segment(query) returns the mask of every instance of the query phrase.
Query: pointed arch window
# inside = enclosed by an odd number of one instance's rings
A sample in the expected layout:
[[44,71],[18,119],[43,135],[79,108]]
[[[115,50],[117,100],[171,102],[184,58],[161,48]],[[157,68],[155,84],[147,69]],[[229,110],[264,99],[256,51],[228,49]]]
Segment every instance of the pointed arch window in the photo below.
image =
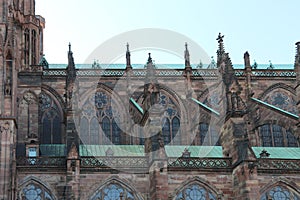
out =
[[205,123],[201,123],[197,126],[196,131],[196,132],[193,144],[195,145],[212,146],[218,146],[220,145],[219,138],[219,134],[215,126],[209,126],[209,124]]
[[270,190],[266,192],[261,196],[260,200],[270,200],[268,199],[277,200],[300,200],[300,196],[293,192],[282,186],[276,186],[270,189]]
[[296,138],[290,130],[287,130],[280,126],[276,124],[266,124],[259,127],[259,133],[261,141],[262,146],[267,147],[298,147],[299,145],[297,138]]
[[37,56],[36,58],[37,54],[36,45],[37,35],[35,30],[32,30],[31,35],[31,64],[33,65],[37,64]]
[[207,188],[198,184],[192,184],[188,186],[187,186],[179,192],[175,199],[178,200],[213,200],[217,200],[217,196],[211,191]]
[[181,144],[180,129],[180,112],[172,99],[162,92],[161,91],[160,97],[159,104],[163,105],[165,110],[164,115],[162,121],[162,134],[163,140],[165,145],[179,145]]
[[30,41],[30,34],[29,29],[26,28],[24,32],[24,63],[25,65],[29,65],[29,57]]
[[20,199],[29,200],[43,200],[41,199],[48,200],[54,200],[54,199],[48,191],[44,188],[39,186],[39,185],[31,183],[32,184],[29,184],[25,187],[22,190],[20,196],[21,196]]
[[85,127],[80,129],[80,137],[83,143],[88,144],[122,144],[121,135],[122,137],[122,131],[120,127],[120,120],[119,113],[118,109],[113,108],[111,105],[116,105],[116,103],[112,103],[111,97],[104,92],[98,90],[95,94],[87,99],[82,107],[83,107],[82,118],[86,118],[87,124]]
[[61,144],[62,142],[62,136],[61,132],[62,130],[61,126],[62,124],[61,113],[58,107],[58,106],[49,95],[42,91],[41,95],[40,108],[39,107],[41,114],[41,121],[40,121],[42,129],[40,133],[40,140],[41,144]]

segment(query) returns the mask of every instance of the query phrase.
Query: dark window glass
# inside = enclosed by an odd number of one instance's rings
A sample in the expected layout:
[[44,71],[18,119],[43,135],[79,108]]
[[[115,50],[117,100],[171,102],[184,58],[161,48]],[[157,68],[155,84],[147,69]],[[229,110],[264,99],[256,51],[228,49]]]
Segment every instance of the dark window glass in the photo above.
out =
[[111,138],[111,124],[109,119],[107,118],[109,117],[104,117],[102,121],[102,129],[104,133],[103,144],[110,144]]
[[165,145],[169,144],[171,142],[170,127],[170,122],[168,118],[164,118],[163,121],[162,134],[163,140]]
[[272,143],[272,139],[270,127],[269,125],[263,125],[260,130],[261,132],[262,142],[262,146],[266,147],[270,147],[273,146]]
[[99,123],[97,119],[95,118],[94,117],[91,121],[90,128],[90,144],[99,144]]
[[81,120],[80,125],[80,138],[83,144],[89,144],[89,127],[88,123],[89,125],[87,118],[83,117]]

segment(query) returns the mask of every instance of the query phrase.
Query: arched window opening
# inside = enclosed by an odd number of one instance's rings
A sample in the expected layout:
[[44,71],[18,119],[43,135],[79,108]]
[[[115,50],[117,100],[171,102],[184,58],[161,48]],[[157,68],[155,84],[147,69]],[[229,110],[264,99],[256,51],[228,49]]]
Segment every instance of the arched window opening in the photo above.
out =
[[36,31],[34,30],[32,30],[31,37],[31,64],[33,65],[37,64],[37,57],[36,42],[37,37],[36,35]]
[[91,139],[90,144],[99,144],[99,124],[98,120],[94,117],[91,122],[90,127],[90,137]]
[[193,144],[195,145],[212,146],[218,146],[220,145],[219,138],[219,134],[215,126],[209,126],[209,124],[205,123],[201,123],[197,126],[196,131],[196,132]]
[[300,200],[300,196],[295,193],[291,191],[284,187],[280,186],[276,186],[270,189],[270,190],[266,192],[261,196],[260,200],[270,200],[268,199],[277,200]]
[[294,136],[290,130],[287,130],[280,126],[275,124],[266,124],[259,127],[259,132],[261,141],[261,145],[265,147],[297,147],[300,145],[299,144],[296,137]]
[[40,140],[41,144],[61,144],[62,142],[62,121],[60,112],[58,106],[54,100],[47,94],[44,92],[41,93],[39,109],[41,114],[41,119],[40,123],[42,128],[40,134]]
[[20,199],[25,200],[43,200],[41,199],[48,200],[54,200],[54,199],[51,195],[46,189],[35,184],[31,183],[32,184],[29,184],[25,187],[22,190],[20,195]]
[[171,137],[173,141],[173,144],[178,145],[180,145],[181,141],[180,140],[179,134],[180,136],[180,122],[179,118],[175,116],[172,121],[172,124]]
[[176,197],[176,200],[209,200],[217,200],[217,196],[211,191],[207,188],[198,184],[192,184],[182,189]]
[[25,29],[24,34],[24,63],[25,65],[29,65],[29,55],[30,43],[30,39],[29,35],[30,35],[29,29]]
[[135,197],[134,192],[128,189],[117,183],[113,183],[109,184],[97,191],[90,200],[99,200],[97,199],[114,200],[125,199],[132,200],[139,200],[137,199],[139,198]]
[[163,121],[162,134],[163,140],[165,145],[168,145],[171,141],[170,125],[170,122],[168,118],[164,118]]
[[118,105],[112,101],[111,97],[104,92],[98,91],[92,96],[87,99],[83,105],[83,110],[82,114],[83,114],[82,118],[84,117],[87,119],[89,128],[81,131],[89,132],[86,135],[87,138],[84,140],[88,141],[84,144],[114,144],[118,145],[123,143],[122,136],[122,131],[120,127],[120,120],[119,112],[117,108],[112,107],[112,105]]
[[82,117],[84,118],[81,118],[80,125],[80,138],[82,143],[85,144],[89,144],[89,135],[88,131],[89,129],[89,125],[88,121],[86,117]]
[[165,94],[161,92],[159,102],[165,109],[164,115],[162,121],[162,137],[165,145],[177,145],[181,144],[180,123],[180,112],[177,107],[173,100]]

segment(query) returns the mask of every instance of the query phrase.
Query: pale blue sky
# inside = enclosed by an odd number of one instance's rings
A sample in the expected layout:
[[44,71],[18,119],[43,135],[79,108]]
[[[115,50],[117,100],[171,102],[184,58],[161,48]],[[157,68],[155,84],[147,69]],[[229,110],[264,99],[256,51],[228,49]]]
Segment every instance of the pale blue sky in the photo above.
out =
[[[252,0],[248,1],[194,0],[186,1],[176,0],[153,0],[149,1],[135,0],[54,0],[36,0],[36,13],[43,16],[46,20],[46,25],[44,39],[44,52],[49,63],[67,63],[67,57],[68,43],[71,42],[74,55],[75,63],[83,63],[93,50],[112,37],[125,32],[143,28],[153,28],[166,29],[180,33],[193,40],[203,48],[209,56],[216,57],[217,43],[216,38],[219,32],[225,35],[225,49],[229,53],[233,63],[243,63],[243,55],[245,51],[249,51],[252,63],[254,59],[259,63],[267,63],[271,59],[273,64],[293,64],[295,53],[295,42],[300,41],[299,11],[300,5],[300,0]],[[132,54],[132,63],[146,63],[147,55],[142,59],[140,53]],[[178,60],[170,58],[170,63],[178,62]],[[156,56],[156,63],[160,63],[159,56]],[[125,52],[127,40],[123,42]],[[190,51],[191,57],[197,53]],[[184,44],[182,44],[182,53],[184,50]]]

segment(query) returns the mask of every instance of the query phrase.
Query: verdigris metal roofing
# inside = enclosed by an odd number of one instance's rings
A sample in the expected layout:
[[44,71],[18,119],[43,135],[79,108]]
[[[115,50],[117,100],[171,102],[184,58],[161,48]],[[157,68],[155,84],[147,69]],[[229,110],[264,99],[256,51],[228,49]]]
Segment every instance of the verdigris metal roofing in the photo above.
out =
[[253,152],[254,152],[256,157],[259,158],[260,158],[260,153],[264,150],[265,150],[270,154],[268,158],[279,159],[300,159],[300,148],[294,147],[252,147]]

